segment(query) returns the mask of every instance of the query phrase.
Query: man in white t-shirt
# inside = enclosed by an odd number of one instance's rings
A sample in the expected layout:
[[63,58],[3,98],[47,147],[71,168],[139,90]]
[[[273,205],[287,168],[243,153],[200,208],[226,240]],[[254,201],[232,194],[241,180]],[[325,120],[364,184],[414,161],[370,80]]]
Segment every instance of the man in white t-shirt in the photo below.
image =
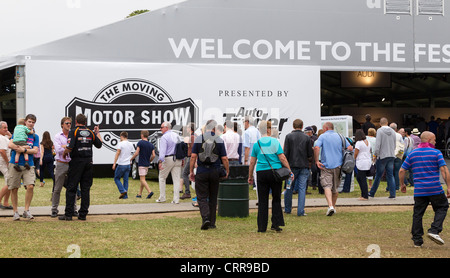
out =
[[[6,122],[0,120],[0,169],[5,179],[5,184],[0,191],[0,208],[5,209],[12,209],[8,202],[10,194],[10,192],[6,183],[6,178],[8,170],[8,166],[10,158],[10,154],[11,150],[8,147],[9,142],[12,134],[8,130],[8,126]],[[3,198],[3,204],[1,202]]]
[[239,134],[234,132],[234,126],[232,122],[227,120],[225,124],[226,132],[222,135],[221,139],[222,138],[224,142],[227,155],[229,161],[229,165],[238,165],[240,164],[240,160],[239,149],[241,145],[241,140]]
[[[115,172],[114,180],[117,186],[120,193],[119,199],[127,199],[128,183],[129,175],[131,167],[131,158],[134,151],[134,147],[132,143],[128,141],[128,133],[124,131],[120,135],[120,140],[121,140],[117,146],[117,150],[112,168]],[[123,183],[121,182],[120,178],[123,178]]]
[[[244,120],[244,127],[245,129],[243,138],[244,156],[244,164],[249,166],[250,162],[250,155],[251,155],[254,144],[261,138],[261,135],[259,131],[255,126],[255,120],[250,116],[246,116]],[[256,176],[256,168],[255,166],[254,173],[254,180],[253,189],[257,191]]]

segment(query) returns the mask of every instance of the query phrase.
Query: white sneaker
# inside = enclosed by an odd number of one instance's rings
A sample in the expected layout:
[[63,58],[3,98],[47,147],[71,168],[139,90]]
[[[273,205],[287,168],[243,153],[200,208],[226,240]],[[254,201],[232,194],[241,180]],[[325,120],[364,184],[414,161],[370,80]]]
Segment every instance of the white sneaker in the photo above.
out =
[[165,200],[157,199],[156,201],[157,203],[161,203],[165,202]]
[[179,204],[179,202],[175,201],[171,201],[172,204]]
[[442,239],[438,234],[428,233],[427,235],[429,239],[430,239],[439,245],[443,245],[445,243]]
[[13,216],[13,220],[15,221],[20,220],[20,216],[18,212],[16,211]]
[[328,208],[326,215],[328,216],[332,216],[335,212],[335,210],[333,206],[332,206]]
[[22,217],[25,218],[30,219],[34,219],[34,218],[30,212],[28,211],[24,211]]

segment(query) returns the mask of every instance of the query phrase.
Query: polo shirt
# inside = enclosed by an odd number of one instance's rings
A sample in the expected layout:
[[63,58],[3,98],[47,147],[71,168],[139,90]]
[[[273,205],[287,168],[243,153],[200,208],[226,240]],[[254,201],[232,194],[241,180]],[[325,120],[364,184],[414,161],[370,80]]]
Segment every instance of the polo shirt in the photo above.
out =
[[[329,130],[324,133],[316,140],[315,145],[321,148],[321,153],[320,151],[321,159],[321,163],[328,169],[334,169],[341,166],[343,162],[343,147],[342,140],[338,133],[333,130]],[[351,144],[345,139],[345,149]]]
[[426,143],[421,143],[418,147],[410,153],[402,164],[402,168],[406,170],[412,169],[414,181],[414,197],[438,195],[444,193],[444,191],[440,182],[440,173],[439,168],[446,165],[446,163],[441,152],[431,147]]

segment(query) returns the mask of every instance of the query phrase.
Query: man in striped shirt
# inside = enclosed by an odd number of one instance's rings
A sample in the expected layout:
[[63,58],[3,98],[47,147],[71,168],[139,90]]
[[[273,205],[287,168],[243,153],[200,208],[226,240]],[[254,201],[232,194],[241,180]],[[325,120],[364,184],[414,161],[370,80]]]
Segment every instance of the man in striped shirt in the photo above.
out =
[[[422,237],[424,233],[423,230],[422,219],[430,201],[435,213],[435,216],[427,235],[430,239],[440,245],[445,244],[439,235],[442,230],[444,220],[446,216],[449,205],[447,198],[450,198],[450,193],[449,189],[450,183],[450,173],[441,152],[435,149],[436,138],[433,133],[426,131],[421,134],[421,142],[418,147],[409,154],[403,163],[399,175],[401,186],[401,192],[406,193],[406,187],[404,183],[404,179],[406,171],[412,169],[414,177],[414,208],[412,230],[412,239],[416,247],[421,247],[423,243]],[[445,195],[443,188],[440,182],[440,172],[447,186],[447,195]]]

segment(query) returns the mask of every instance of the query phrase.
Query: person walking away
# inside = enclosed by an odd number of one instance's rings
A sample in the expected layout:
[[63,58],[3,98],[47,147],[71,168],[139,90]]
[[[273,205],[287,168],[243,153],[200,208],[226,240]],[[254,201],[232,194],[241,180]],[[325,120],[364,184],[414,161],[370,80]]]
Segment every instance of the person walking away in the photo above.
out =
[[[276,180],[273,170],[279,169],[284,166],[290,170],[291,169],[281,146],[278,140],[270,136],[271,126],[271,122],[263,120],[259,122],[259,130],[262,137],[254,144],[251,155],[251,159],[249,167],[249,174],[248,181],[251,185],[254,181],[254,172],[256,167],[257,188],[258,198],[258,211],[257,222],[258,232],[264,233],[267,229],[268,223],[269,197],[270,191],[272,194],[272,205],[271,230],[278,232],[283,231],[280,227],[285,225],[281,204],[281,199],[282,181]],[[293,175],[292,170],[290,175]]]
[[160,146],[158,162],[159,172],[159,179],[160,195],[156,202],[161,203],[166,201],[166,180],[170,172],[172,177],[173,187],[173,199],[171,203],[175,204],[179,204],[179,190],[181,170],[182,163],[182,159],[176,159],[175,154],[175,149],[176,145],[180,140],[179,136],[174,132],[172,131],[170,122],[163,122],[161,126],[161,131],[163,135],[160,140]]
[[153,144],[148,140],[149,134],[149,130],[142,130],[140,134],[141,140],[137,144],[136,150],[130,160],[134,161],[137,156],[139,156],[138,161],[138,172],[140,179],[140,188],[136,198],[141,198],[144,187],[147,190],[148,194],[146,198],[149,199],[155,194],[149,187],[146,178],[151,163],[155,157],[155,149]]
[[368,131],[370,128],[374,128],[375,130],[375,126],[371,121],[371,116],[370,114],[366,114],[365,117],[366,122],[362,125],[363,133],[364,131],[365,135],[368,135]]
[[[341,180],[341,168],[343,161],[343,144],[340,135],[334,131],[334,125],[330,122],[324,123],[322,128],[324,132],[323,134],[319,136],[315,143],[314,152],[316,166],[321,170],[320,181],[323,188],[328,207],[326,215],[331,217],[336,211],[336,203],[339,195],[338,190]],[[353,149],[347,140],[345,140],[345,147],[352,152]]]
[[90,199],[90,190],[93,180],[93,152],[92,147],[94,146],[98,149],[102,147],[102,141],[99,130],[99,126],[95,126],[93,131],[86,127],[87,121],[86,115],[81,114],[76,115],[76,127],[69,132],[68,144],[65,149],[63,156],[65,159],[70,153],[71,159],[69,165],[68,180],[66,190],[66,201],[65,214],[59,217],[59,220],[72,220],[74,206],[78,184],[80,184],[81,196],[81,201],[78,218],[80,220],[85,220],[89,211]]
[[190,181],[189,176],[190,164],[190,160],[192,152],[192,148],[195,141],[196,136],[195,131],[195,123],[191,123],[184,128],[187,130],[185,138],[185,143],[187,143],[188,148],[187,153],[187,157],[185,158],[184,165],[182,171],[182,185],[183,183],[185,189],[184,194],[179,198],[183,200],[191,198],[190,189]]
[[395,199],[396,193],[394,176],[393,172],[394,168],[395,151],[396,143],[396,134],[394,130],[388,126],[388,122],[387,118],[380,118],[380,123],[381,127],[378,129],[376,137],[376,143],[374,151],[376,163],[376,173],[374,181],[371,189],[369,193],[369,197],[374,197],[380,183],[382,176],[385,170],[386,172],[387,185],[390,193],[389,199]]
[[395,132],[396,140],[395,152],[394,165],[394,169],[393,171],[395,183],[395,189],[398,190],[400,189],[400,185],[398,173],[400,169],[402,164],[402,160],[404,153],[404,140],[402,136],[399,131],[396,123],[391,123],[390,126]]
[[297,216],[305,216],[305,203],[307,182],[310,175],[310,165],[313,155],[312,142],[309,136],[302,132],[304,122],[300,119],[295,119],[293,122],[293,126],[294,130],[290,133],[286,135],[284,143],[284,154],[290,166],[291,170],[294,175],[294,179],[290,188],[286,190],[284,195],[285,213],[291,213],[292,205],[292,192],[294,188],[298,188],[298,203]]
[[240,160],[239,149],[242,143],[240,141],[240,137],[238,133],[234,132],[234,126],[232,122],[230,121],[226,121],[225,126],[225,130],[226,132],[222,135],[221,139],[222,138],[224,142],[227,155],[229,162],[230,165],[238,165],[240,164]]
[[417,148],[418,146],[421,142],[421,140],[419,136],[421,133],[417,128],[413,128],[412,132],[411,130],[411,134],[410,136],[413,140],[414,144],[413,145],[413,149]]
[[[27,135],[27,146],[19,146],[14,144],[14,134],[9,143],[9,147],[11,150],[11,159],[9,164],[7,180],[8,188],[11,192],[11,199],[13,207],[13,220],[20,220],[20,216],[18,212],[18,189],[20,188],[22,180],[26,190],[24,211],[22,217],[29,219],[34,219],[33,215],[29,211],[34,193],[34,189],[36,177],[35,173],[33,155],[37,153],[39,148],[39,137],[36,133]],[[25,126],[30,130],[34,130],[34,126],[36,122],[36,116],[32,114],[28,114],[25,118]],[[17,152],[22,153],[27,153],[31,159],[28,162],[28,167],[25,166],[26,161],[23,155],[19,156],[18,166],[20,167],[20,171],[16,171],[15,166],[15,157]]]
[[[405,160],[407,156],[411,153],[414,148],[414,141],[411,136],[411,128],[404,128],[405,132],[404,145],[405,149],[404,154],[402,160],[402,165]],[[413,178],[413,174],[411,170],[408,170],[408,177],[405,176],[405,181],[404,181],[407,186],[414,186]]]
[[40,186],[43,187],[45,182],[44,179],[45,171],[47,168],[47,171],[53,182],[52,190],[54,187],[55,182],[54,169],[54,156],[55,150],[54,145],[49,132],[45,131],[42,136],[42,141],[40,145],[40,150],[41,155],[39,163],[40,163]]
[[[128,141],[128,132],[124,131],[120,133],[120,141],[118,145],[117,144],[117,149],[112,168],[115,172],[114,176],[114,180],[118,189],[120,193],[119,199],[126,199],[128,198],[127,194],[128,190],[129,179],[129,175],[131,167],[131,158],[133,154],[134,148],[133,144]],[[121,182],[121,178],[123,179],[123,183]]]
[[[444,241],[439,235],[443,228],[443,224],[449,207],[448,198],[450,198],[450,173],[445,161],[440,151],[435,149],[436,136],[432,132],[426,131],[421,134],[421,143],[418,148],[412,151],[407,157],[403,163],[400,172],[401,191],[405,194],[407,190],[404,182],[404,178],[407,170],[412,169],[414,176],[414,203],[412,227],[411,230],[412,238],[415,247],[422,247],[424,234],[422,220],[424,214],[430,202],[434,212],[434,219],[427,233],[428,238],[440,245],[444,245]],[[440,184],[440,173],[447,186],[447,195]]]
[[9,192],[7,182],[8,168],[9,162],[11,158],[11,151],[9,147],[8,147],[10,139],[12,135],[8,130],[8,124],[4,121],[0,121],[0,172],[2,172],[5,182],[5,184],[0,191],[0,209],[10,209],[14,208],[9,204],[10,194],[10,190]]
[[[374,149],[376,142],[376,129],[374,128],[369,128],[368,133],[368,134],[366,137],[366,138],[369,142],[371,147],[371,154],[372,164],[374,164],[373,160],[375,156],[374,155]],[[370,190],[372,186],[374,176],[369,176],[367,177],[368,181],[368,189]]]
[[[190,180],[195,182],[195,189],[197,197],[197,201],[202,221],[201,229],[206,230],[212,228],[216,228],[216,220],[217,200],[220,178],[220,168],[222,163],[226,173],[223,179],[227,178],[229,174],[229,165],[224,143],[222,139],[215,134],[215,128],[217,124],[215,120],[208,120],[205,128],[205,132],[197,137],[193,146],[190,163]],[[194,175],[194,169],[197,164],[196,172]]]
[[355,133],[355,142],[356,140],[355,147],[354,155],[356,163],[357,173],[356,178],[361,190],[361,196],[358,200],[368,200],[368,191],[367,178],[367,174],[372,164],[371,144],[367,139],[362,129],[358,129]]
[[[249,165],[250,161],[250,157],[252,152],[252,149],[254,145],[261,137],[260,131],[255,127],[255,121],[253,117],[251,116],[246,116],[244,119],[244,129],[245,129],[243,138],[244,156],[244,163],[245,165]],[[257,189],[257,185],[256,172],[254,174],[255,177],[253,185],[253,189],[255,190]]]

